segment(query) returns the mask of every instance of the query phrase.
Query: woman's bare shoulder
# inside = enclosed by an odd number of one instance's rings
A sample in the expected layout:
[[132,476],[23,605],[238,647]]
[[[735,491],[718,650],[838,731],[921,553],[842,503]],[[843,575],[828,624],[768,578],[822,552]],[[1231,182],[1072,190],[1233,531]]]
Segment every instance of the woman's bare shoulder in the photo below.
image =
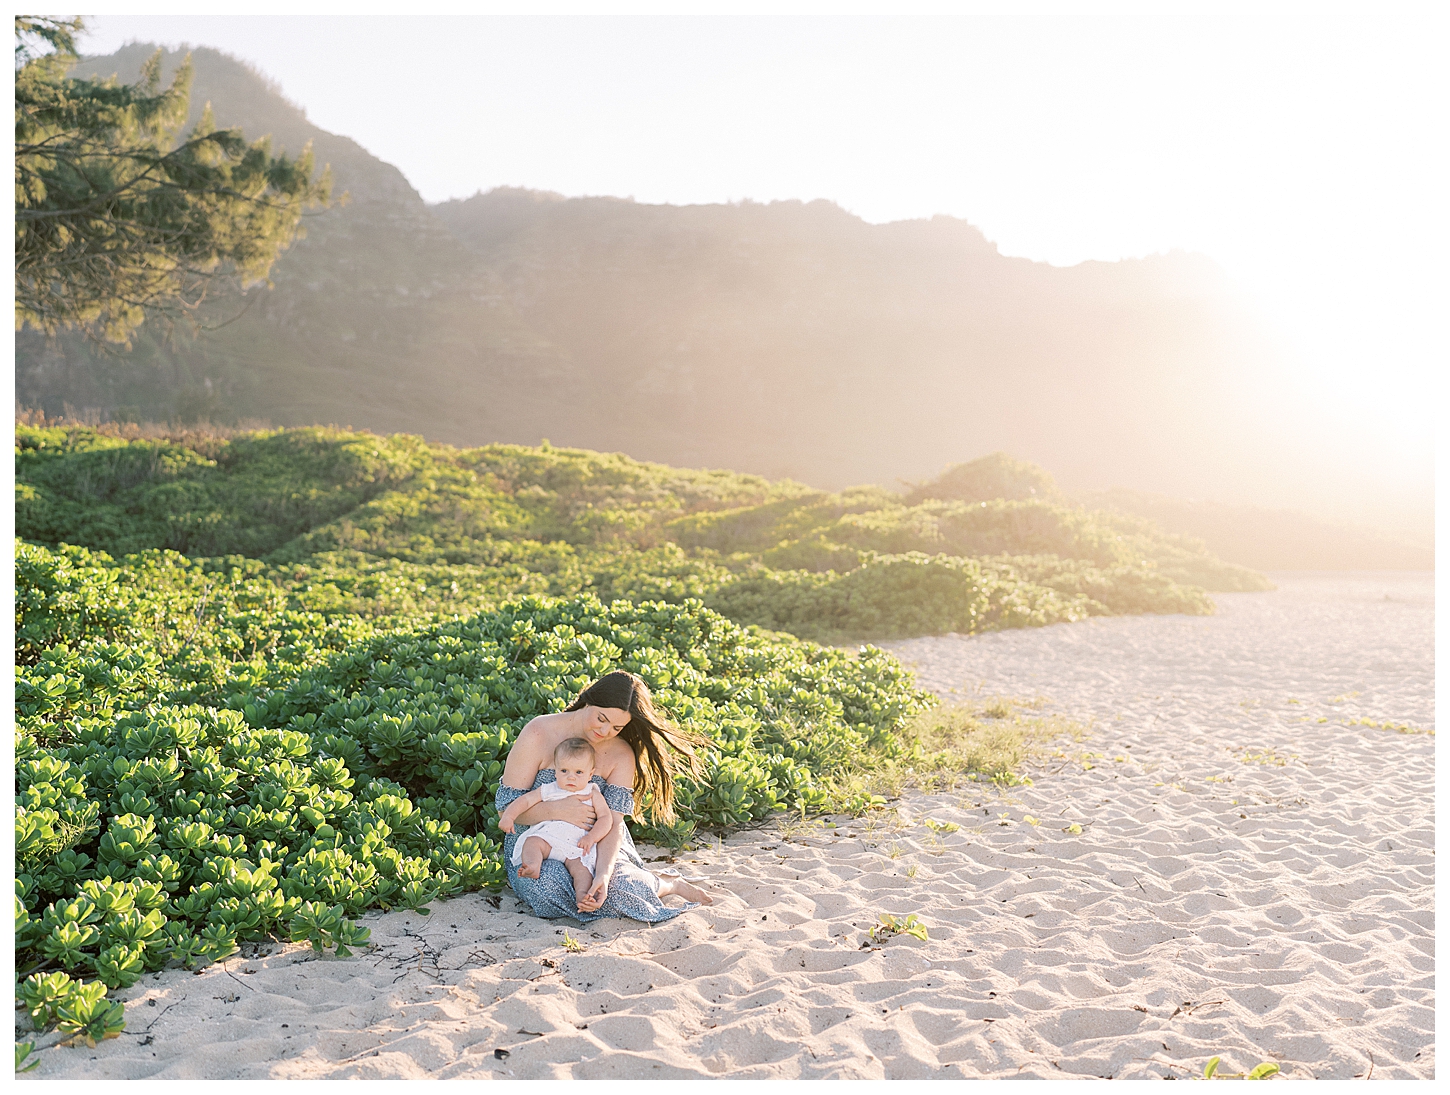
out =
[[596,752],[596,769],[607,783],[632,788],[636,771],[636,762],[633,750],[627,742],[614,738],[600,745]]
[[530,720],[521,730],[516,740],[520,742],[527,740],[532,741],[542,737],[550,736],[556,728],[559,721],[567,718],[568,712],[558,712],[539,715]]
[[524,786],[526,780],[531,780],[537,772],[548,765],[558,735],[555,723],[562,716],[556,713],[537,716],[524,726],[511,746],[505,766],[505,778],[514,780],[508,785],[516,787]]

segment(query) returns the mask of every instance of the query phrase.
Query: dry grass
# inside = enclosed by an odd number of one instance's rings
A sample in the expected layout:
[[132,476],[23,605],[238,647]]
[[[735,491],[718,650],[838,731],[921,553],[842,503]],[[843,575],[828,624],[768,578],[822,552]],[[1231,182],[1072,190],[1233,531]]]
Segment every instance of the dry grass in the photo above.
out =
[[189,423],[171,422],[132,422],[104,420],[99,412],[93,409],[78,411],[67,404],[62,415],[47,415],[44,410],[17,405],[15,417],[16,426],[75,429],[84,428],[101,435],[128,440],[159,440],[179,444],[212,457],[219,444],[234,437],[273,430],[271,424],[261,419],[243,419],[234,424],[223,424],[202,420]]
[[860,796],[898,797],[906,787],[928,792],[950,791],[966,785],[992,784],[1003,788],[1025,783],[1023,770],[1027,763],[1045,751],[1045,744],[1068,737],[1078,741],[1086,732],[1084,727],[1065,718],[1034,714],[1039,702],[996,698],[979,702],[945,705],[920,713],[899,732],[906,747],[901,756],[842,781],[839,790],[858,792]]

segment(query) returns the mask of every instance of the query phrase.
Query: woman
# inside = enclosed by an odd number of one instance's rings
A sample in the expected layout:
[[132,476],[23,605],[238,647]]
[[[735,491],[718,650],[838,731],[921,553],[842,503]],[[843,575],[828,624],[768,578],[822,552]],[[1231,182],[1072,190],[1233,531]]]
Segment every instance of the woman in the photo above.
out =
[[[569,916],[586,922],[606,917],[623,917],[657,923],[712,899],[700,889],[677,877],[658,877],[645,869],[623,820],[635,812],[635,797],[649,794],[651,819],[657,821],[673,821],[674,777],[679,771],[698,777],[703,773],[697,750],[706,740],[672,725],[655,711],[646,682],[631,673],[615,670],[589,685],[564,712],[537,716],[526,725],[509,752],[495,804],[501,812],[511,801],[553,779],[552,760],[555,748],[567,738],[582,737],[595,747],[596,764],[593,782],[599,784],[615,822],[598,846],[593,885],[586,894],[576,894],[569,871],[561,861],[545,860],[538,879],[520,878],[512,861],[513,844],[528,835],[524,826],[557,819],[588,829],[596,819],[590,802],[576,797],[537,804],[519,815],[516,832],[505,836],[504,857],[512,890],[542,918]],[[676,894],[691,903],[677,909],[664,905],[662,898]]]

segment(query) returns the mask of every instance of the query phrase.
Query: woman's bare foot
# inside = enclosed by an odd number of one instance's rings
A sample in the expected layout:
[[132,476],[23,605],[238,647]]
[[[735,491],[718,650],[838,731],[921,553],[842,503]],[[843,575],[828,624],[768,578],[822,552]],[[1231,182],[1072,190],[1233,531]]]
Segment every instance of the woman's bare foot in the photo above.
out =
[[704,890],[680,878],[667,876],[660,878],[660,887],[658,893],[660,897],[675,895],[680,896],[686,900],[706,905],[713,904],[713,898]]

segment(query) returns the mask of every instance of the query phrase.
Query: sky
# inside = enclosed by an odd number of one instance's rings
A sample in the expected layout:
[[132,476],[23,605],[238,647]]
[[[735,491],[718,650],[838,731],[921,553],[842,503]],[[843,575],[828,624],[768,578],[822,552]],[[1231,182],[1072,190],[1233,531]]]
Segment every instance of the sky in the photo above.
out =
[[1143,4],[894,5],[863,9],[807,4],[609,9],[607,5],[555,5],[452,16],[340,15],[300,2],[257,16],[97,14],[82,51],[107,54],[129,40],[215,46],[255,64],[322,128],[349,136],[402,171],[428,202],[507,185],[671,203],[828,198],[873,223],[947,213],[976,223],[1003,253],[1066,265],[1181,249],[1203,252],[1219,262],[1284,339],[1303,410],[1334,428],[1367,432],[1391,464],[1430,468],[1437,379],[1447,366],[1445,156],[1450,79],[1443,5]]

